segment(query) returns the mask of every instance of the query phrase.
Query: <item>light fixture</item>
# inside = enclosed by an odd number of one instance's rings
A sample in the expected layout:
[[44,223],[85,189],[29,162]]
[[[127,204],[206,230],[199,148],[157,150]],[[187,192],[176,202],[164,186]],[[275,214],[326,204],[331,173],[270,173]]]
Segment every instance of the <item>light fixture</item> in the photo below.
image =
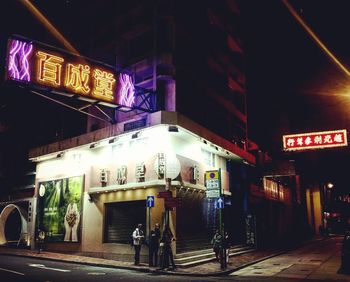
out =
[[80,100],[92,103],[96,102],[96,100],[94,99],[88,98],[81,96],[77,96],[77,99]]
[[108,142],[110,144],[111,144],[117,141],[118,139],[118,137],[113,137],[115,138],[111,138]]
[[178,132],[179,131],[177,126],[170,125],[168,128],[168,131],[171,132]]
[[141,132],[137,132],[133,134],[132,135],[132,139],[135,139],[139,137],[139,133]]
[[88,147],[91,149],[96,148],[98,145],[98,143],[93,143]]
[[57,154],[56,157],[57,158],[61,158],[63,156],[63,152],[61,152]]

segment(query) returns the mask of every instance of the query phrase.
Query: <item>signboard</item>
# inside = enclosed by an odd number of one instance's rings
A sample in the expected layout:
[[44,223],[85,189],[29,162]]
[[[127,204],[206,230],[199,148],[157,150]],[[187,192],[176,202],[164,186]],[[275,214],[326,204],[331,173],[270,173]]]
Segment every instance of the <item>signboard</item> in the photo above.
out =
[[286,151],[307,150],[310,149],[319,149],[335,147],[346,146],[348,145],[347,140],[347,132],[344,128],[343,130],[327,131],[321,132],[301,133],[303,134],[283,135],[283,149]]
[[135,101],[135,88],[132,81],[132,77],[125,73],[117,73],[113,67],[78,55],[71,54],[63,50],[46,45],[41,43],[18,37],[8,39],[6,73],[6,80],[21,84],[31,88],[49,91],[55,93],[76,95],[82,99],[87,99],[90,101],[98,101],[104,105],[113,107],[119,105],[132,108]]
[[145,176],[146,168],[144,162],[140,162],[142,163],[137,163],[136,166],[135,172],[136,182],[145,182]]
[[206,197],[209,198],[217,198],[221,196],[221,189],[220,178],[220,174],[218,170],[214,170],[216,171],[208,171],[205,173],[206,193]]
[[225,205],[224,198],[222,197],[220,197],[216,200],[215,205],[217,209],[223,209],[224,207],[224,203]]
[[256,246],[256,231],[255,216],[249,214],[245,216],[245,220],[246,238],[246,244],[250,246]]
[[49,242],[78,242],[80,232],[81,202],[84,179],[83,175],[82,176],[73,177],[41,182],[38,183],[39,187],[39,203],[38,228],[46,233],[45,240]]
[[147,206],[148,207],[150,207],[148,208],[154,207],[154,196],[147,196],[146,202]]
[[161,191],[163,192],[158,192],[157,197],[158,198],[172,198],[172,192],[170,191]]
[[181,198],[165,198],[165,207],[168,208],[175,208],[180,206],[181,202]]
[[207,190],[206,193],[206,197],[209,198],[216,198],[220,197],[220,190],[216,189],[214,190]]
[[117,169],[117,184],[120,185],[126,184],[127,180],[127,166],[123,165]]
[[155,161],[154,165],[154,169],[158,176],[158,179],[169,178],[173,180],[177,178],[181,171],[181,166],[180,162],[176,156],[177,155],[169,153],[165,154],[164,152],[160,152],[157,154],[157,158]]

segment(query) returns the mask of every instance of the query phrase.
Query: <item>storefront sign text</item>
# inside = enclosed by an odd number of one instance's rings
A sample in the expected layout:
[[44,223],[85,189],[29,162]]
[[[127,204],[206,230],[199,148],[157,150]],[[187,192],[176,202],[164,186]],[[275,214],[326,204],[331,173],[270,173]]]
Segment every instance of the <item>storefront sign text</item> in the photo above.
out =
[[336,131],[331,131],[317,132],[307,133],[288,135],[283,135],[283,147],[285,151],[293,151],[300,150],[317,149],[335,147],[346,146],[348,145],[347,140],[347,130],[334,130]]

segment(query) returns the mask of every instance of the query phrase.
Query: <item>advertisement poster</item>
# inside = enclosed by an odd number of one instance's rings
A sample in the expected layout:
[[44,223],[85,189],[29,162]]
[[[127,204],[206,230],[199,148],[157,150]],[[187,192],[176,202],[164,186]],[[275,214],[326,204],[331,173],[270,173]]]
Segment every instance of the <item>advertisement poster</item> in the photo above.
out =
[[45,240],[49,242],[79,242],[81,215],[82,193],[84,180],[84,176],[77,176],[75,177],[65,178],[41,182],[39,182],[39,206],[38,229],[45,232],[46,235]]

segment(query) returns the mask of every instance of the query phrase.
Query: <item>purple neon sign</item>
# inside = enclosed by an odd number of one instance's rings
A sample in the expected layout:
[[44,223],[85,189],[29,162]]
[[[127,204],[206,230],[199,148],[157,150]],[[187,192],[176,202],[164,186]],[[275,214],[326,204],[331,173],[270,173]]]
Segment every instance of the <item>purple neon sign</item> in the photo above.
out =
[[6,80],[11,80],[17,83],[25,83],[27,88],[34,88],[39,87],[42,91],[42,86],[49,91],[52,89],[65,93],[73,93],[78,96],[82,95],[104,103],[103,105],[114,107],[116,105],[127,108],[133,109],[137,103],[136,90],[133,81],[132,75],[124,73],[119,73],[111,66],[86,58],[65,52],[54,47],[46,45],[32,40],[19,37],[12,37],[8,39],[7,52]]
[[9,63],[8,64],[8,73],[10,78],[29,82],[31,80],[30,73],[28,57],[29,57],[33,49],[33,45],[30,43],[17,40],[14,39],[10,41]]
[[133,103],[134,105],[135,97],[135,89],[133,84],[132,79],[130,75],[124,73],[120,73],[119,77],[120,87],[119,91],[120,99],[120,104],[124,105],[128,107],[132,107]]

